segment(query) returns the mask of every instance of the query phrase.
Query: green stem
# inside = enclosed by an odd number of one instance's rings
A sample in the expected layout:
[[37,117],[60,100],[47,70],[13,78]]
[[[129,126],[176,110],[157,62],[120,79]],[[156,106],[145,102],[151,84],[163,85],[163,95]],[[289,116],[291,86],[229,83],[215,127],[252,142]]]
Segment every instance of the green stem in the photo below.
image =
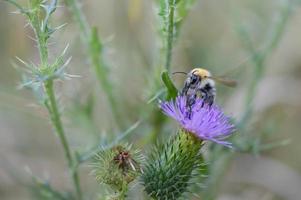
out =
[[175,5],[175,0],[168,0],[168,6],[167,4],[168,14],[167,32],[166,45],[166,53],[165,64],[165,68],[169,73],[170,69],[171,61],[172,57],[172,53],[174,37],[174,28],[175,30],[174,23]]
[[[172,58],[172,53],[174,38],[174,32],[175,28],[174,26],[175,4],[175,0],[168,0],[167,8],[166,8],[168,13],[167,18],[166,28],[167,32],[165,40],[165,41],[161,42],[164,43],[164,47],[162,51],[160,62],[164,63],[164,67],[167,72],[167,75],[170,71],[171,62]],[[152,122],[153,128],[148,139],[144,141],[150,141],[154,144],[156,142],[164,124],[166,118],[161,116],[163,116],[164,115],[160,112],[162,111],[155,110],[151,116],[151,117]],[[154,74],[154,79],[157,79],[157,73]],[[159,90],[159,85],[156,85],[157,90]],[[165,21],[165,17],[163,17],[164,23]],[[161,70],[160,73],[162,73]]]
[[38,17],[39,15],[39,10],[34,11],[36,12],[34,16],[33,14],[30,19],[30,21],[32,25],[33,30],[37,39],[37,44],[39,52],[41,63],[43,67],[46,67],[47,65],[48,59],[48,55],[47,40],[44,35],[41,29],[40,21]]
[[[80,8],[78,0],[65,0],[66,5],[70,8],[72,14],[75,22],[77,22],[80,29],[82,42],[83,42],[87,49],[90,62],[95,71],[96,77],[99,82],[101,87],[105,93],[112,112],[114,118],[117,125],[122,125],[118,128],[124,128],[117,108],[116,98],[114,96],[112,90],[112,84],[108,78],[107,73],[105,69],[106,67],[101,54],[101,45],[102,45],[98,39],[96,29],[92,29],[87,22],[86,18],[84,14]],[[99,45],[100,46],[95,48],[95,45]]]
[[[48,24],[50,15],[56,10],[57,1],[53,0],[50,4],[44,5],[45,1],[39,0],[29,0],[29,10],[25,9],[13,0],[7,0],[20,9],[21,13],[27,16],[35,35],[37,42],[40,58],[40,65],[39,69],[42,74],[47,72],[47,75],[53,75],[52,69],[48,59],[48,40],[51,34],[47,28],[46,28]],[[64,130],[59,113],[55,95],[53,83],[53,79],[48,77],[46,80],[43,80],[43,85],[46,97],[44,102],[50,116],[53,125],[55,129],[64,150],[65,156],[68,163],[69,171],[71,173],[73,181],[77,195],[77,199],[81,200],[82,196],[79,182],[79,177],[77,171],[76,164],[76,160],[73,160],[72,156],[67,139],[66,138]],[[42,14],[43,6],[48,6],[44,8],[49,9],[46,16]],[[51,7],[49,7],[51,3]]]
[[79,200],[83,198],[82,197],[79,181],[79,177],[76,169],[74,169],[74,163],[69,146],[68,142],[67,141],[63,127],[58,109],[54,91],[53,86],[53,80],[47,80],[44,84],[44,86],[48,101],[47,100],[46,106],[50,115],[53,126],[54,126],[59,138],[65,153],[65,156],[68,163],[69,170],[71,173],[74,185],[76,190],[77,196]]
[[[48,110],[52,121],[56,131],[62,143],[63,149],[64,147],[66,157],[68,161],[72,161],[72,157],[70,151],[69,146],[67,142],[62,124],[60,117],[59,111],[58,110],[54,92],[53,87],[53,82],[52,80],[48,80],[48,81],[44,83],[45,89],[49,102],[48,106],[49,110]],[[73,162],[69,162],[70,164]]]
[[128,183],[124,183],[122,187],[122,188],[121,192],[120,190],[118,196],[118,200],[125,200],[127,196],[128,188]]
[[[122,121],[120,120],[121,118],[118,111],[117,106],[116,100],[112,91],[113,91],[113,87],[111,83],[108,78],[107,68],[105,64],[101,53],[102,49],[102,45],[99,40],[97,30],[98,29],[94,28],[90,30],[92,31],[90,36],[91,38],[88,44],[89,52],[90,59],[95,71],[97,79],[99,80],[100,84],[106,95],[112,111],[112,113],[117,125],[122,125],[121,123]],[[124,128],[123,126],[120,128]]]
[[280,20],[277,23],[275,28],[272,32],[272,34],[267,38],[270,38],[266,47],[262,52],[259,52],[252,46],[250,41],[251,41],[250,37],[248,33],[244,32],[243,36],[244,41],[249,41],[246,47],[249,52],[251,52],[252,56],[252,61],[254,65],[254,68],[253,77],[249,86],[247,95],[246,97],[244,114],[241,119],[239,123],[239,127],[243,127],[246,122],[250,117],[252,114],[252,105],[255,95],[257,91],[258,85],[261,79],[264,74],[265,68],[265,62],[267,58],[270,54],[277,46],[282,36],[285,29],[285,25],[286,25],[290,15],[292,5],[290,1],[283,8]]
[[43,68],[44,67],[47,65],[48,60],[48,56],[47,43],[44,42],[44,38],[41,36],[41,33],[35,33],[40,35],[38,38],[38,47],[41,60]]
[[79,2],[76,0],[65,0],[66,5],[69,7],[72,12],[73,17],[75,22],[77,22],[81,32],[82,38],[84,41],[85,39],[85,43],[88,43],[88,39],[90,36],[90,29],[89,24],[88,24],[86,19],[80,8]]
[[[56,99],[53,87],[53,81],[54,80],[50,79],[43,82],[44,89],[47,97],[46,99],[45,106],[47,107],[51,120],[56,131],[58,135],[60,141],[63,147],[66,159],[68,163],[69,171],[71,174],[73,182],[76,192],[78,200],[82,200],[82,196],[79,181],[80,183],[77,169],[73,167],[75,166],[73,160],[67,139],[66,138],[63,126],[61,120],[57,105]],[[36,13],[31,20],[32,26],[34,30],[37,40],[40,57],[41,63],[41,68],[49,67],[48,62],[48,52],[47,35],[46,30],[42,30],[40,26],[40,19],[38,18],[39,14],[39,10],[36,10]],[[37,7],[40,8],[40,6]]]

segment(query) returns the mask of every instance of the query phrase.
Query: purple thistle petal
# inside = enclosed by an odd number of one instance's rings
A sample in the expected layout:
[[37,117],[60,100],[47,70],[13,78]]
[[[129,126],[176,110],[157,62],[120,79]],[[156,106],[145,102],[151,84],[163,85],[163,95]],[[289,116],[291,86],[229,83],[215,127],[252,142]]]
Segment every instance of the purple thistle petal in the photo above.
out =
[[175,101],[171,101],[161,102],[160,107],[165,114],[170,117],[176,120],[180,124],[182,128],[194,134],[203,140],[209,140],[228,147],[232,147],[230,142],[225,141],[226,138],[233,133],[235,129],[234,125],[230,123],[230,118],[223,113],[220,107],[214,104],[211,106],[205,104],[201,98],[196,99],[196,101],[191,107],[191,114],[186,104],[186,96],[178,96]]

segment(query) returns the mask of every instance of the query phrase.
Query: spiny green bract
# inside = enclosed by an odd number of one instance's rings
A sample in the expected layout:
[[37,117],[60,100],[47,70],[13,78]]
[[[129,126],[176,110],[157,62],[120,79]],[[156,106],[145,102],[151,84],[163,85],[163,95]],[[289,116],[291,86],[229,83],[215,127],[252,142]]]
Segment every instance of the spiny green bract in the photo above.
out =
[[98,182],[106,184],[110,186],[117,191],[123,191],[127,186],[131,182],[136,179],[136,178],[141,172],[141,162],[143,162],[143,157],[139,150],[133,150],[130,145],[119,145],[107,150],[102,150],[95,155],[93,163],[91,165],[93,168],[92,173],[95,177]]
[[201,172],[198,170],[203,160],[200,153],[200,149],[202,145],[202,141],[191,134],[182,130],[180,130],[176,137],[171,140],[166,144],[156,148],[155,150],[150,156],[146,163],[142,177],[142,181],[146,191],[148,195],[155,199],[161,200],[162,199],[177,199],[182,196],[183,193],[188,192],[188,187],[191,183],[191,179],[199,173]]

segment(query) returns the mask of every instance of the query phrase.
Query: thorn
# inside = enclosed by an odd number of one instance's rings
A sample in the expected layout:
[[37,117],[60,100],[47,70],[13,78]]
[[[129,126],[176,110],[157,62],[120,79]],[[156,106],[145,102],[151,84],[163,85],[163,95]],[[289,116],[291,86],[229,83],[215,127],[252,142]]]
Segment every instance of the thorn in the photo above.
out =
[[61,73],[67,66],[70,62],[72,58],[73,57],[69,57],[65,63],[57,70],[57,73]]
[[31,81],[28,81],[18,86],[17,87],[18,90],[22,89],[26,87],[28,87],[34,83],[36,81],[32,80],[29,80]]
[[32,41],[37,42],[37,39],[34,38],[29,35],[26,35],[26,37],[27,37],[32,40]]
[[65,23],[61,25],[54,28],[55,30],[59,30],[59,29],[64,27],[69,23]]
[[115,34],[112,34],[110,35],[103,40],[103,44],[107,44],[112,42],[115,38]]
[[62,53],[62,55],[65,55],[66,52],[69,47],[69,43],[68,43]]
[[28,165],[24,166],[24,168],[25,172],[29,174],[30,176],[34,176],[33,175],[32,171]]
[[66,6],[62,5],[57,5],[56,8],[64,8]]
[[79,78],[83,77],[79,75],[75,75],[64,73],[64,76],[68,79],[66,80],[71,80],[73,78]]
[[23,13],[19,10],[14,11],[8,12],[11,14],[21,14]]
[[30,24],[28,21],[24,26],[23,28],[26,28],[31,25]]
[[20,62],[25,65],[27,65],[27,63],[17,56],[16,55],[16,59]]
[[48,42],[48,46],[51,46],[56,44],[56,42],[54,41],[52,42]]

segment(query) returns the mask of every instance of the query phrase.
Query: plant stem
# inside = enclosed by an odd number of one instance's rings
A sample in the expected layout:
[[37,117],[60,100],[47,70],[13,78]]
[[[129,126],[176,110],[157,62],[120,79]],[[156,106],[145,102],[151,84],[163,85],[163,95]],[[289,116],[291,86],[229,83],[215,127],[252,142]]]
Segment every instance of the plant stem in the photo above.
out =
[[78,1],[76,0],[65,0],[66,5],[68,6],[71,11],[75,22],[77,22],[81,32],[81,36],[83,40],[84,40],[87,45],[88,43],[88,39],[90,36],[90,29],[89,24],[88,24],[84,14],[82,12],[80,8],[80,5]]
[[65,134],[63,127],[58,109],[54,91],[53,86],[53,80],[47,80],[44,84],[44,88],[48,99],[47,104],[48,111],[50,115],[53,126],[54,126],[59,138],[65,153],[65,156],[68,163],[69,170],[71,174],[76,191],[78,199],[80,200],[82,195],[81,192],[79,181],[79,177],[76,169],[74,169],[74,164],[70,149]]
[[[79,182],[79,178],[77,170],[74,166],[75,166],[74,160],[73,160],[69,145],[65,135],[65,133],[60,116],[55,95],[53,83],[53,79],[48,79],[43,82],[43,86],[46,94],[46,98],[45,105],[48,110],[49,116],[50,114],[51,121],[54,127],[64,150],[65,156],[68,163],[69,171],[71,174],[78,200],[82,200],[82,196]],[[48,62],[48,44],[47,40],[49,36],[46,29],[42,27],[41,19],[39,19],[39,13],[41,8],[40,3],[42,2],[37,2],[37,5],[33,3],[32,6],[35,12],[30,20],[33,29],[37,40],[40,58],[41,64],[40,68],[44,69],[51,67]],[[44,23],[48,23],[48,21],[43,21]],[[47,24],[44,24],[45,28]]]
[[[112,112],[114,118],[117,125],[121,125],[121,128],[124,128],[117,108],[116,98],[114,96],[112,91],[113,87],[108,77],[108,72],[107,74],[106,66],[102,57],[101,52],[102,49],[101,44],[98,38],[96,29],[92,29],[87,22],[86,18],[80,7],[78,0],[65,0],[66,5],[69,7],[73,16],[74,20],[78,25],[80,29],[82,41],[86,47],[88,52],[89,59],[96,75],[96,77],[99,82],[101,87],[105,93]],[[95,45],[100,45],[96,48]]]
[[37,39],[37,44],[42,67],[43,67],[47,66],[48,60],[48,55],[47,40],[41,29],[40,21],[38,16],[40,12],[36,11],[35,15],[32,15],[30,20],[31,22],[32,27],[35,35]]
[[127,196],[128,188],[128,184],[126,183],[124,183],[121,192],[120,190],[117,198],[119,200],[125,200]]
[[[42,64],[43,67],[47,65],[48,60],[48,56],[47,43],[46,45],[44,41],[43,43],[43,39],[42,36],[39,36],[38,39],[38,47],[41,60]],[[35,34],[39,34],[41,33],[37,33]]]
[[[247,49],[252,55],[252,61],[254,65],[254,68],[253,77],[249,86],[248,91],[245,102],[245,107],[244,114],[241,119],[239,123],[239,126],[243,126],[252,114],[252,105],[259,83],[261,79],[264,74],[265,68],[265,62],[267,58],[270,54],[277,46],[283,34],[291,12],[291,8],[292,4],[289,0],[286,5],[282,8],[281,15],[275,27],[276,28],[272,30],[271,35],[266,38],[270,38],[266,47],[262,52],[258,52],[250,43],[247,45]],[[245,37],[241,39],[247,39],[247,41],[250,41],[250,36],[246,33],[245,32]]]
[[168,9],[168,14],[167,29],[166,46],[165,68],[169,73],[170,69],[171,61],[172,57],[172,53],[174,37],[174,28],[175,30],[174,24],[175,6],[175,0],[168,0],[167,11]]
[[52,80],[48,80],[44,85],[45,89],[49,102],[49,110],[48,110],[52,121],[56,131],[57,132],[60,139],[63,147],[65,151],[65,155],[68,161],[72,161],[72,157],[70,151],[69,146],[67,142],[62,124],[60,117],[59,111],[58,110],[54,92],[53,87],[53,82]]
[[[175,0],[167,0],[166,10],[167,16],[163,15],[164,26],[163,30],[167,30],[167,33],[161,38],[163,45],[162,51],[161,52],[160,65],[163,65],[164,69],[168,72],[166,73],[167,75],[170,71],[171,62],[172,58],[172,53],[174,38],[174,32],[175,28],[174,24],[175,6]],[[150,120],[152,121],[153,129],[150,134],[149,138],[146,139],[147,143],[149,140],[153,143],[154,143],[156,142],[164,124],[166,118],[164,116],[161,111],[157,110],[155,110],[150,116]],[[154,78],[154,82],[156,82],[157,76],[157,69],[155,69]],[[161,86],[159,84],[154,87],[156,87],[158,91],[159,90]],[[162,10],[162,7],[164,7],[163,11],[164,9],[165,11],[165,3],[164,6],[160,5]],[[162,71],[159,72],[162,73]]]

